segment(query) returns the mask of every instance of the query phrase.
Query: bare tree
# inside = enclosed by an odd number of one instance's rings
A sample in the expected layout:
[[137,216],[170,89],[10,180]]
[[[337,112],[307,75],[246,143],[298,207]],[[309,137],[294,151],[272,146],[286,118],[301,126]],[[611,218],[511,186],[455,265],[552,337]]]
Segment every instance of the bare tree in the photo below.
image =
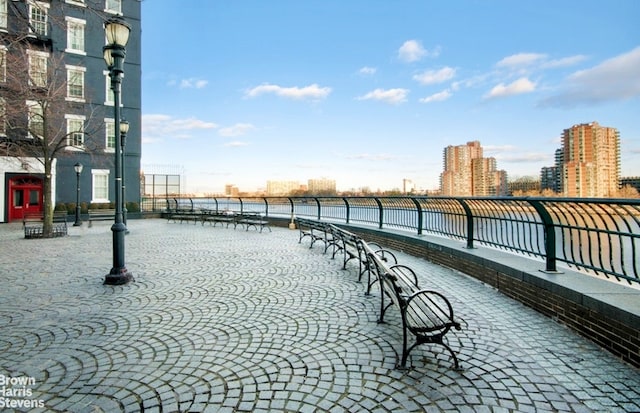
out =
[[0,115],[5,134],[0,143],[0,155],[36,159],[43,165],[44,174],[43,187],[43,206],[44,210],[43,237],[52,236],[53,220],[53,196],[52,192],[53,166],[56,158],[74,150],[91,151],[85,138],[98,125],[92,125],[93,114],[96,110],[91,108],[86,99],[69,99],[77,91],[73,88],[80,88],[79,92],[84,93],[84,79],[76,78],[73,71],[69,71],[65,66],[63,53],[55,51],[50,42],[32,38],[18,34],[3,38],[2,65],[4,72],[4,83],[0,91]]

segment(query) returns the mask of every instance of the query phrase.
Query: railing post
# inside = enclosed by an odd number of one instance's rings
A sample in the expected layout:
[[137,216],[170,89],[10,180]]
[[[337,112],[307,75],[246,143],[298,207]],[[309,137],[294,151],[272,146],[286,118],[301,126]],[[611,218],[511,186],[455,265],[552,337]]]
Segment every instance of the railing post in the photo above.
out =
[[466,248],[470,249],[474,248],[473,244],[474,236],[474,218],[472,212],[470,208],[464,199],[457,199],[460,204],[465,212],[467,221],[467,243]]
[[345,204],[346,208],[346,224],[349,224],[350,220],[350,206],[347,198],[345,197],[342,198]]
[[240,205],[240,213],[241,215],[244,211],[244,205],[241,197],[238,197],[238,198]]
[[545,272],[558,272],[556,264],[557,259],[556,252],[556,245],[555,228],[552,217],[539,200],[527,200],[533,207],[539,215],[543,223],[544,227],[545,246],[546,264]]
[[383,208],[381,201],[376,197],[374,197],[374,199],[378,206],[379,210],[379,220],[378,225],[379,223],[379,229],[382,229],[383,227],[383,221],[384,217]]
[[295,211],[293,199],[291,197],[287,197],[290,203],[290,215],[291,219],[289,224],[289,228],[291,229],[295,229],[295,220],[294,222],[295,216]]
[[192,213],[194,210],[194,206],[192,198],[188,198],[190,202],[191,206],[191,208],[190,209]]
[[263,197],[263,200],[265,204],[265,216],[268,217],[269,207],[269,205],[266,197]]
[[319,199],[316,197],[314,197],[315,202],[316,200],[317,208],[317,220],[321,220],[321,205]]
[[422,209],[420,204],[418,200],[413,197],[409,198],[413,201],[416,207],[418,215],[417,230],[417,234],[422,236],[423,218]]

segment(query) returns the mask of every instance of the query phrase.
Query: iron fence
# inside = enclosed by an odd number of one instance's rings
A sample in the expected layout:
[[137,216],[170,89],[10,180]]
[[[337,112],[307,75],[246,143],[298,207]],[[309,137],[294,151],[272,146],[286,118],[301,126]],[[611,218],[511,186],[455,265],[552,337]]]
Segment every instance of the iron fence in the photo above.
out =
[[585,272],[640,285],[640,200],[622,199],[588,199],[509,197],[483,198],[457,197],[417,197],[409,196],[387,197],[339,197],[289,197],[145,198],[142,203],[143,211],[164,211],[177,208],[196,210],[203,209],[255,212],[268,216],[293,218],[297,216],[327,221],[376,226],[380,229],[397,229],[420,234],[427,233],[462,240],[469,249],[478,244],[539,258],[545,262],[545,271],[556,273],[558,262]]

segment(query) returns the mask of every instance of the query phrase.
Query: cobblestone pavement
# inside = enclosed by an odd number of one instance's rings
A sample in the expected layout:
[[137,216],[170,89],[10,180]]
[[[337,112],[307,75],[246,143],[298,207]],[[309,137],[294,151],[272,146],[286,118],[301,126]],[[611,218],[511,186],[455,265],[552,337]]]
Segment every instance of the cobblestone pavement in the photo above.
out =
[[[126,262],[136,281],[126,286],[103,286],[102,281],[111,268],[112,236],[109,223],[71,227],[69,237],[45,240],[24,240],[19,224],[0,225],[0,411],[85,412],[232,412],[236,411],[345,412],[401,412],[408,411],[499,412],[503,411],[616,412],[640,411],[640,372],[569,330],[468,277],[401,253],[398,260],[420,272],[421,284],[445,292],[465,325],[462,331],[450,335],[449,343],[460,356],[462,371],[453,370],[451,358],[441,347],[425,345],[412,350],[409,370],[395,369],[402,340],[398,317],[392,316],[386,324],[377,324],[378,294],[366,298],[364,284],[358,283],[355,263],[342,271],[339,262],[323,254],[319,245],[309,250],[309,242],[298,243],[298,232],[278,227],[263,233],[153,220],[130,220],[126,243]],[[37,406],[33,408],[6,408],[11,402]]]

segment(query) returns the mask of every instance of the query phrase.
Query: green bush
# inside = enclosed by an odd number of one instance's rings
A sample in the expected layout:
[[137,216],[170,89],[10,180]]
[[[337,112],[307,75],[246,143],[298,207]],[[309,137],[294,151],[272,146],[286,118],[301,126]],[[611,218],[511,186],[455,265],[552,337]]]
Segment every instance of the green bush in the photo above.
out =
[[138,203],[136,202],[127,202],[126,205],[127,211],[130,212],[140,212],[140,207]]

